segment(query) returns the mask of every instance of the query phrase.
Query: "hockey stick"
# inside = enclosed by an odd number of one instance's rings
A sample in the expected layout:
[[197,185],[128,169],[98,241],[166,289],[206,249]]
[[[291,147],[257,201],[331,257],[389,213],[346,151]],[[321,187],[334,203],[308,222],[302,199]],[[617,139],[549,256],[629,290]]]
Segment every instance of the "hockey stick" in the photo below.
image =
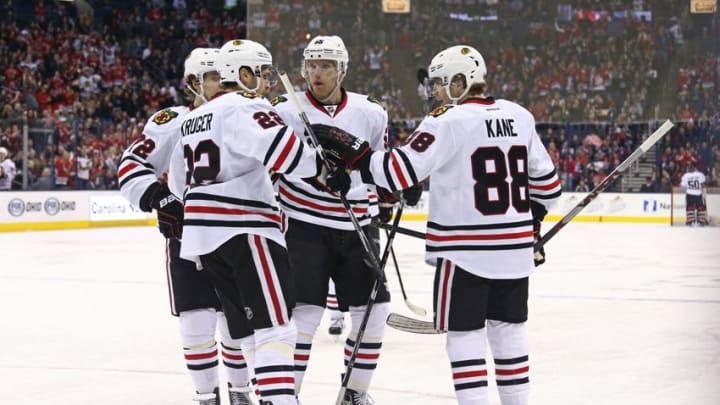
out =
[[[406,228],[401,227],[397,226],[397,233],[406,235],[424,240],[426,239],[426,234],[422,232]],[[371,224],[376,227],[381,229],[390,230],[393,226],[377,221]]]
[[[655,131],[630,155],[619,165],[602,181],[581,201],[538,241],[535,245],[534,250],[537,251],[541,248],[569,222],[613,182],[633,163],[643,154],[648,151],[651,147],[673,127],[671,120],[667,120]],[[436,331],[433,322],[417,320],[397,314],[391,312],[386,322],[390,326],[399,330],[413,333],[428,334],[441,333]]]
[[[336,399],[336,405],[341,405],[344,398],[352,371],[354,367],[361,342],[364,335],[372,308],[375,303],[377,294],[384,280],[376,278],[368,300],[364,314],[356,336],[352,352],[349,358],[346,366],[346,370],[343,376],[340,390]],[[386,246],[381,261],[381,270],[387,262],[390,250],[396,234],[396,229],[391,229],[387,237]],[[399,222],[404,207],[405,201],[401,200],[398,208],[396,212],[397,214],[393,221],[393,227],[396,228]]]
[[[414,313],[423,317],[427,315],[427,311],[423,308],[410,302],[407,296],[402,278],[399,267],[393,247],[388,243],[387,247],[389,247],[390,251],[391,257],[393,261],[400,287],[406,306]],[[388,241],[390,240],[390,233],[386,227],[385,231]],[[394,228],[398,231],[398,226]]]
[[[329,171],[331,170],[328,158],[322,146],[319,142],[312,128],[308,118],[295,93],[294,89],[285,72],[282,72],[279,77],[290,99],[293,103],[303,123],[311,141],[312,145],[320,156],[324,167]],[[350,219],[371,262],[373,269],[378,279],[385,282],[385,276],[377,256],[373,249],[367,237],[363,231],[345,195],[340,193],[341,201]]]
[[556,234],[580,212],[588,205],[602,192],[606,189],[633,163],[642,155],[646,152],[662,137],[674,126],[670,120],[667,120],[656,130],[631,154],[621,163],[569,212],[549,230],[543,236],[534,246],[534,251],[538,251]]
[[[386,247],[383,262],[379,261],[377,256],[356,218],[348,201],[344,194],[340,194],[341,201],[357,233],[367,255],[371,262],[373,270],[376,276],[373,287],[370,294],[361,325],[359,327],[353,351],[349,359],[338,396],[336,400],[336,405],[341,405],[346,391],[348,383],[369,317],[377,296],[380,286],[386,282],[385,274],[383,270],[389,251]],[[321,157],[322,163],[327,170],[331,169],[330,165],[324,150],[320,144],[312,128],[308,118],[299,101],[293,87],[288,78],[286,73],[282,72],[279,77],[289,97],[292,101],[303,123],[311,141],[312,145]],[[403,201],[397,211],[401,213],[405,203]],[[392,239],[389,238],[387,247],[391,247]],[[396,226],[399,221],[399,215],[394,223]],[[390,232],[393,239],[396,232]]]

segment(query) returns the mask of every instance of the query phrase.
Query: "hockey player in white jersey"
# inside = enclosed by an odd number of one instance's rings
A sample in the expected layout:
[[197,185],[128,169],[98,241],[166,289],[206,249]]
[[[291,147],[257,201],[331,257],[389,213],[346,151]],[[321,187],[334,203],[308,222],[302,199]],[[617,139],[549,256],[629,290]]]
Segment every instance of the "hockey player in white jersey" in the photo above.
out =
[[[300,390],[311,353],[312,341],[322,317],[328,292],[328,280],[333,279],[339,308],[350,313],[352,327],[345,343],[345,359],[346,363],[353,347],[375,277],[373,272],[363,259],[366,254],[359,237],[338,195],[329,192],[296,176],[285,175],[280,180],[278,190],[281,207],[288,218],[286,238],[298,294],[298,303],[293,315],[299,331],[296,349],[296,387]],[[387,114],[383,107],[367,96],[347,91],[341,85],[348,71],[349,55],[341,38],[337,36],[318,36],[311,39],[304,50],[301,74],[308,84],[308,90],[296,94],[311,123],[321,123],[341,127],[352,133],[357,133],[375,149],[384,150],[387,139]],[[379,357],[389,306],[390,295],[384,284],[379,290],[357,358],[357,365],[349,381],[345,401],[357,405],[368,403],[367,392]],[[353,173],[350,189],[345,194],[360,225],[368,232],[371,216],[368,185],[362,183],[359,173]],[[298,131],[305,127],[293,105],[285,94],[272,100],[282,118]]]
[[9,158],[9,154],[8,150],[4,147],[0,147],[0,191],[8,191],[12,189],[12,184],[16,174],[16,166],[12,159]]
[[[160,231],[167,237],[167,254],[169,259],[167,271],[171,313],[179,318],[180,336],[185,359],[196,393],[194,399],[201,405],[219,404],[218,351],[225,367],[229,388],[230,405],[251,404],[249,394],[251,389],[249,372],[241,347],[241,341],[232,337],[213,285],[207,273],[197,271],[194,263],[179,258],[182,230],[183,207],[179,199],[169,191],[168,184],[158,179],[169,171],[171,153],[180,141],[180,124],[190,110],[204,103],[220,89],[219,77],[215,65],[218,49],[210,48],[195,48],[185,61],[184,72],[186,92],[193,101],[191,107],[181,106],[171,107],[155,113],[144,127],[144,137],[129,147],[123,154],[118,173],[121,192],[131,203],[145,211],[157,210]],[[220,330],[221,346],[220,351],[215,339],[216,326]],[[245,327],[231,334],[246,334],[251,330],[245,321]],[[183,168],[180,173],[170,173],[170,178],[177,177],[186,178]]]
[[369,152],[369,145],[338,128],[313,126],[327,152],[362,174],[364,181],[394,190],[403,189],[431,175],[429,210],[426,238],[426,260],[436,265],[434,292],[436,329],[447,332],[446,349],[449,357],[458,403],[464,405],[488,404],[486,340],[492,352],[499,395],[502,405],[523,405],[529,402],[529,355],[526,322],[527,318],[528,278],[536,265],[544,261],[544,253],[534,261],[533,244],[539,233],[539,225],[549,205],[561,195],[560,183],[552,162],[535,130],[535,120],[528,111],[515,103],[485,96],[485,63],[479,52],[470,46],[460,45],[443,50],[432,59],[429,70],[436,97],[451,103],[437,108],[424,119],[405,145],[388,153]]
[[685,188],[686,196],[686,225],[690,226],[699,224],[703,226],[708,224],[707,218],[706,207],[703,191],[704,183],[707,181],[705,175],[696,168],[694,160],[687,164],[687,172],[683,174],[680,185]]
[[[262,402],[278,405],[296,404],[293,359],[297,330],[291,317],[295,301],[295,288],[282,232],[282,220],[268,172],[305,177],[316,178],[321,167],[316,152],[307,146],[282,119],[270,103],[255,92],[265,89],[273,58],[265,47],[251,40],[237,39],[228,42],[221,47],[218,58],[218,67],[224,92],[186,115],[181,125],[183,151],[187,168],[183,240],[181,256],[190,259],[199,258],[205,271],[212,273],[215,280],[225,280],[219,294],[224,307],[241,302],[255,333],[255,375]],[[234,296],[227,296],[225,292],[235,290]]]

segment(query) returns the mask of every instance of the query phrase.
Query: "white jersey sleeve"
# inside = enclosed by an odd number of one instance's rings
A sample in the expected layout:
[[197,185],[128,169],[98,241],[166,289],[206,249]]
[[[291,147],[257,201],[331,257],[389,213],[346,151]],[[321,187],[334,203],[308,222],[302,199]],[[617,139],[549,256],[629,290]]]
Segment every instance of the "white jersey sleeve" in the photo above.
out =
[[141,198],[149,186],[157,181],[164,174],[168,171],[170,163],[170,157],[180,138],[180,125],[189,109],[185,107],[172,107],[156,112],[146,123],[143,130],[144,137],[130,145],[123,153],[118,170],[118,177],[121,194],[133,205],[139,207]]
[[433,265],[439,260],[447,260],[478,276],[495,279],[522,278],[533,272],[533,220],[531,210],[531,199],[548,206],[561,195],[560,183],[551,160],[536,133],[534,119],[528,111],[516,104],[505,100],[472,100],[457,106],[442,106],[430,113],[410,137],[406,145],[386,153],[373,152],[369,168],[375,184],[394,191],[406,188],[430,175],[429,215],[426,238],[426,260]]

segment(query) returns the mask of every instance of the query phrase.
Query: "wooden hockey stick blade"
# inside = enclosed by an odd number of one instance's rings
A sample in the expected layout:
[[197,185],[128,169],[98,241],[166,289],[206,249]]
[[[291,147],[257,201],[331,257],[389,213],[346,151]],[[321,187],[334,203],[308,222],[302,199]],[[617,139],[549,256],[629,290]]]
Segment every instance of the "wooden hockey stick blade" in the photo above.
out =
[[419,306],[414,304],[407,299],[405,301],[406,306],[414,313],[418,315],[423,317],[427,315],[427,311],[423,308]]
[[395,329],[406,332],[418,334],[440,334],[445,333],[435,329],[433,322],[419,320],[395,313],[390,313],[386,321],[387,325]]

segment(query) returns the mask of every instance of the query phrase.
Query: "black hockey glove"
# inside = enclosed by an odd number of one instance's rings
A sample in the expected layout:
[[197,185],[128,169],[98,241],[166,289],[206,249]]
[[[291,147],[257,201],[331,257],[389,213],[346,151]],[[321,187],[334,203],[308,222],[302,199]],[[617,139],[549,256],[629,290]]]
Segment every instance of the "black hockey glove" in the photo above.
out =
[[413,206],[417,205],[422,195],[423,187],[421,182],[412,186],[402,191],[403,198],[404,198],[408,206]]
[[351,169],[367,169],[369,166],[371,151],[369,144],[361,139],[339,128],[322,124],[313,124],[311,127],[329,158],[331,158],[337,161]]
[[[541,225],[542,221],[547,213],[546,208],[541,204],[531,200],[531,209],[533,217],[533,230],[534,242],[537,243],[541,238]],[[535,267],[545,263],[546,260],[544,247],[541,247],[540,250],[534,252],[534,263]]]
[[379,203],[379,210],[378,219],[383,223],[388,223],[392,219],[393,213],[393,205],[391,204],[383,203]]
[[173,239],[180,239],[182,236],[182,226],[184,215],[184,208],[182,202],[175,195],[171,193],[166,183],[157,182],[150,186],[142,196],[140,202],[140,206],[141,210],[148,212],[154,209],[157,211],[158,225],[159,230],[166,238]]
[[344,168],[339,166],[332,166],[329,170],[322,166],[320,172],[320,174],[314,177],[304,178],[303,180],[314,187],[317,190],[336,194],[338,193],[344,195],[349,191],[351,184],[350,176]]

